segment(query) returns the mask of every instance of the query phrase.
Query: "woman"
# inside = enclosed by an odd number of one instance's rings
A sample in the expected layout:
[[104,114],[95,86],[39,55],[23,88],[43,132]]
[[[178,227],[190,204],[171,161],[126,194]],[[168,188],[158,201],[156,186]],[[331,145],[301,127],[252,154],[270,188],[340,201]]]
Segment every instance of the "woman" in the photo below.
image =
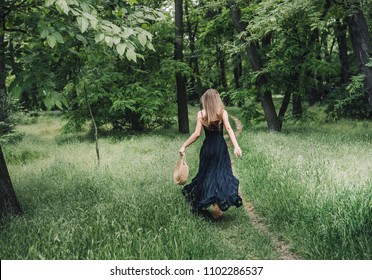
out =
[[234,152],[235,156],[240,157],[242,153],[228,119],[228,113],[224,110],[224,106],[218,92],[213,89],[208,89],[201,98],[203,110],[199,111],[197,117],[197,124],[194,132],[182,146],[179,152],[182,156],[185,152],[186,148],[198,139],[203,126],[206,136],[200,151],[200,156],[199,169],[197,174],[190,184],[186,185],[183,189],[182,192],[191,205],[194,212],[198,213],[212,205],[212,216],[217,219],[222,217],[222,211],[226,211],[230,206],[234,205],[238,207],[242,205],[242,200],[238,193],[239,180],[233,174],[227,145],[223,135],[223,128],[224,126],[234,146]]

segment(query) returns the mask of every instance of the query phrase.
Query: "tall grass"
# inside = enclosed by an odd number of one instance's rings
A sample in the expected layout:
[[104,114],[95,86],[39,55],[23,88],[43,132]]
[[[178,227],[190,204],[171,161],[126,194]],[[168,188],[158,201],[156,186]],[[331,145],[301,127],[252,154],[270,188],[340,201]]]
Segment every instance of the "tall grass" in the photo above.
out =
[[[75,135],[65,135],[60,132],[63,124],[60,118],[50,117],[20,126],[19,129],[25,132],[25,138],[21,143],[4,147],[9,169],[18,198],[23,209],[22,216],[9,217],[1,222],[0,259],[274,259],[279,257],[269,238],[259,233],[252,225],[243,208],[229,210],[224,220],[219,222],[191,214],[190,209],[180,192],[181,187],[172,183],[172,170],[178,156],[177,152],[186,137],[178,134],[175,127],[168,130],[140,135],[127,135],[102,138],[100,142],[101,158],[101,166],[96,165],[94,143],[82,133]],[[196,174],[198,159],[198,151],[201,141],[189,148],[187,153],[191,176]],[[193,120],[196,115],[196,109],[191,108],[190,119]]]
[[[188,135],[179,135],[175,127],[146,134],[131,134],[104,137],[100,140],[101,166],[96,165],[94,143],[86,132],[71,134],[62,134],[63,121],[57,116],[36,118],[18,127],[25,135],[23,142],[3,147],[15,190],[23,209],[23,214],[1,221],[0,259],[279,259],[280,255],[271,241],[254,227],[243,208],[228,210],[222,222],[215,222],[203,217],[192,215],[180,192],[181,187],[172,183],[172,170],[177,157],[177,151]],[[337,123],[325,123],[310,119],[303,123],[286,121],[283,133],[268,133],[264,126],[251,127],[247,124],[238,140],[243,150],[243,158],[233,160],[243,195],[254,204],[256,210],[264,219],[270,230],[292,245],[294,250],[305,259],[372,259],[372,184],[371,180],[372,160],[371,122],[342,121]],[[196,174],[198,165],[198,154],[202,141],[200,140],[187,149],[187,160],[190,166],[190,179]],[[190,130],[194,129],[197,107],[190,107]],[[238,110],[231,110],[232,114],[238,115]]]
[[372,259],[372,126],[371,122],[341,121],[337,123],[309,122],[303,123],[286,123],[283,133],[269,133],[260,128],[253,129],[252,133],[245,133],[240,141],[243,145],[246,155],[243,160],[237,162],[237,169],[245,194],[255,205],[256,209],[265,219],[270,228],[295,246],[296,251],[306,258],[313,259]]

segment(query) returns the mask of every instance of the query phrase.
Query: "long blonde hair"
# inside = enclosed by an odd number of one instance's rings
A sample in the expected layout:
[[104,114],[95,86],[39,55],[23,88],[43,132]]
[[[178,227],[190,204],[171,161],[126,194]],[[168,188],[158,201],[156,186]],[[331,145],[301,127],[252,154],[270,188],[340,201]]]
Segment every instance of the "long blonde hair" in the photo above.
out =
[[205,115],[202,116],[202,121],[203,125],[207,127],[209,129],[214,129],[212,130],[219,129],[219,128],[222,121],[224,109],[224,105],[217,90],[213,89],[208,89],[203,95],[200,100],[203,108],[205,111]]

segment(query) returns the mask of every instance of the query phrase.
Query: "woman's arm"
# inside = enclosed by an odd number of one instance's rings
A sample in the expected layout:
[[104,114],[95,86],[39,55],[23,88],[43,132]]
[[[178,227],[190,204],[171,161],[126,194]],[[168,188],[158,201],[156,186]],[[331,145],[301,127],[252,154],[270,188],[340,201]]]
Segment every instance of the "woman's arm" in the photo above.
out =
[[186,148],[198,139],[201,133],[202,125],[202,115],[200,111],[199,110],[197,117],[197,121],[196,125],[195,130],[191,136],[186,140],[179,151],[180,155],[183,155],[185,152]]
[[223,115],[223,123],[232,142],[234,146],[234,155],[238,157],[242,156],[242,152],[240,147],[239,146],[234,133],[229,122],[227,110],[224,110]]

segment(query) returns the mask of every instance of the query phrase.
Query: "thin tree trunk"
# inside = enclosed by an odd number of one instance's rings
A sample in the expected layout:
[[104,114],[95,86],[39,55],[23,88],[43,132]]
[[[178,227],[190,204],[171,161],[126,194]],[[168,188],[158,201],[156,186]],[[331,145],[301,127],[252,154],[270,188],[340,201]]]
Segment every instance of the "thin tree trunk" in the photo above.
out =
[[[177,72],[176,74],[177,94],[178,114],[179,132],[187,134],[189,133],[189,129],[188,112],[187,103],[186,82],[184,77],[181,72]],[[175,0],[175,61],[183,61],[183,0]]]
[[353,48],[357,63],[361,73],[365,75],[364,85],[369,103],[372,109],[372,69],[366,65],[370,59],[370,54],[372,50],[371,42],[368,30],[368,26],[365,18],[363,13],[360,9],[356,9],[356,10],[352,16],[347,18],[347,22],[348,24]]
[[337,21],[336,26],[336,36],[338,45],[339,53],[339,58],[341,63],[341,67],[340,72],[341,82],[344,84],[348,83],[350,79],[350,70],[347,51],[347,39],[346,35],[347,29],[347,25],[343,22]]
[[[234,57],[233,62],[234,60],[234,70],[233,68],[234,80],[235,90],[237,90],[241,88],[240,77],[241,79],[242,73],[242,63],[240,54],[235,54]],[[237,105],[239,106],[237,107],[242,107],[244,102],[243,100],[239,100]]]
[[192,97],[195,99],[200,99],[203,93],[202,92],[202,83],[200,77],[200,72],[198,62],[198,58],[196,52],[195,41],[198,28],[198,23],[195,24],[194,29],[192,26],[189,13],[189,7],[190,1],[188,0],[185,3],[185,12],[187,28],[190,47],[190,53],[191,53],[189,61],[190,68],[193,69],[193,74],[195,74],[191,77]]
[[286,111],[287,111],[288,106],[290,102],[291,93],[290,92],[286,92],[283,99],[281,107],[279,111],[279,112],[278,116],[280,120],[280,124],[282,128],[282,126]]
[[293,111],[292,112],[294,117],[299,118],[303,117],[302,116],[303,111],[302,108],[302,99],[301,95],[297,94],[293,94],[292,99],[292,107]]
[[193,70],[194,75],[193,79],[193,83],[195,96],[196,96],[200,99],[203,93],[203,89],[202,82],[200,76],[199,64],[198,60],[198,56],[196,52],[195,41],[198,28],[198,23],[195,24],[194,28],[192,28],[192,26],[189,13],[189,9],[188,9],[190,1],[188,0],[186,2],[185,9],[186,19],[187,23],[188,33],[190,44],[190,53],[191,51],[190,65]]
[[99,166],[100,162],[99,143],[98,140],[98,129],[94,116],[90,103],[88,99],[88,95],[87,90],[85,84],[84,86],[84,95],[87,107],[88,107],[94,129],[95,133],[94,132],[95,140],[95,144],[97,160],[97,163]]
[[234,75],[234,79],[235,89],[239,89],[241,87],[240,80],[240,79],[242,75],[242,63],[241,58],[239,54],[235,54],[237,55],[234,55],[234,67],[233,71]]
[[227,90],[227,81],[226,77],[225,60],[225,55],[222,49],[221,48],[219,39],[218,37],[216,44],[216,49],[217,67],[219,75],[219,80],[217,84],[221,85],[224,91],[226,92]]
[[3,215],[8,213],[17,214],[21,213],[21,208],[17,199],[9,174],[7,167],[2,150],[0,145],[0,214]]
[[[5,12],[1,6],[0,8],[0,122],[3,122],[4,124],[0,126],[0,137],[2,133],[6,133],[7,131],[6,124],[8,121],[9,115],[7,95],[6,84],[6,79],[5,56],[5,46],[6,48],[4,35],[5,29]],[[3,128],[2,130],[1,128],[2,126]]]
[[[189,61],[189,65],[190,69],[193,69],[193,65],[194,63],[193,59],[195,50],[195,42],[193,34],[192,29],[189,12],[189,0],[185,0],[185,14],[187,30],[189,42],[190,54]],[[190,78],[188,86],[189,90],[189,98],[192,99],[196,99],[198,95],[197,93],[196,95],[195,84],[195,77],[193,74]],[[191,90],[191,95],[190,92],[190,88]]]
[[[264,111],[265,117],[269,130],[280,131],[280,122],[275,110],[275,107],[273,102],[272,95],[267,89],[261,96],[261,100]],[[243,43],[247,45],[246,48],[247,55],[253,71],[259,71],[262,69],[263,65],[262,61],[257,49],[256,45],[252,43],[247,44],[246,39],[242,38]],[[228,0],[228,3],[234,25],[238,33],[246,31],[246,26],[241,20],[241,14],[240,9],[236,6],[236,2],[232,0]],[[257,80],[257,85],[262,88],[263,86],[267,84],[267,76],[262,76]]]

